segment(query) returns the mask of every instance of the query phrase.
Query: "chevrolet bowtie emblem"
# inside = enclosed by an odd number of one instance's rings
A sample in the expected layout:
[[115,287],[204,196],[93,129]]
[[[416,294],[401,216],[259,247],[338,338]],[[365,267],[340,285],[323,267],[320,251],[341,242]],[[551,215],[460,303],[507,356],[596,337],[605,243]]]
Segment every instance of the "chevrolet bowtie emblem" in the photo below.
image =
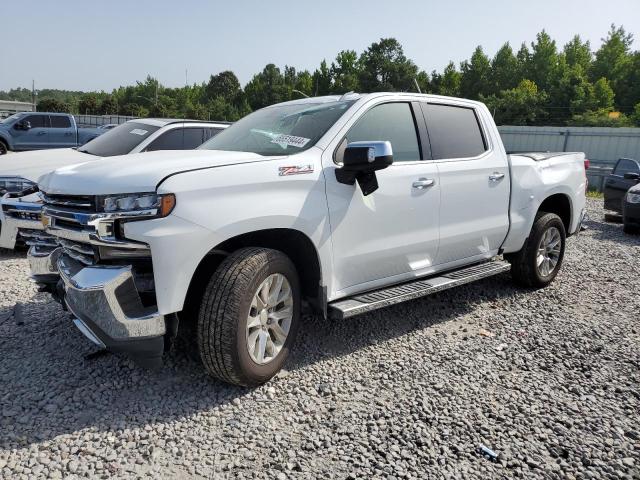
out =
[[45,229],[49,226],[50,226],[51,221],[51,217],[50,217],[46,215],[41,215],[41,222]]

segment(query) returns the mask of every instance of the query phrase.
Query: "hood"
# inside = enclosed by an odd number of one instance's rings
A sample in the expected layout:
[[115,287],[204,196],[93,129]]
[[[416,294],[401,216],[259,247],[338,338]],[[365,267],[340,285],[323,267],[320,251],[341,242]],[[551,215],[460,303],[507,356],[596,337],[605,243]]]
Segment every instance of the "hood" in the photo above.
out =
[[187,171],[215,167],[275,159],[281,157],[265,157],[254,153],[210,150],[157,151],[104,158],[99,162],[91,162],[60,168],[42,177],[39,181],[40,189],[51,194],[86,195],[100,195],[122,193],[152,192],[167,176]]
[[94,160],[101,158],[84,153],[81,153],[74,149],[67,148],[63,149],[54,149],[42,150],[14,153],[4,156],[0,160],[0,176],[18,176],[36,182],[43,175],[61,167]]

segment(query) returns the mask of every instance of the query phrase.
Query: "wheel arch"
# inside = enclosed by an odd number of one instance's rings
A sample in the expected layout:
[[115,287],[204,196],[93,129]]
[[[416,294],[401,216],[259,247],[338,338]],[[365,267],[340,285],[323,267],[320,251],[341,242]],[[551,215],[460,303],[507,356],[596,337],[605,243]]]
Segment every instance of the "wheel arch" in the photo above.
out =
[[199,301],[209,280],[222,261],[231,253],[241,248],[250,247],[258,247],[269,248],[280,251],[289,257],[294,264],[298,273],[303,297],[309,304],[313,308],[324,313],[326,302],[326,294],[322,286],[322,267],[319,254],[312,240],[305,234],[299,230],[288,228],[274,228],[243,233],[230,238],[211,248],[201,260],[195,270],[188,287],[184,305],[186,310],[199,305]]
[[567,236],[569,236],[571,228],[573,216],[573,208],[570,196],[564,193],[555,193],[545,198],[541,203],[538,209],[537,213],[544,212],[549,213],[553,213],[559,216],[563,223]]

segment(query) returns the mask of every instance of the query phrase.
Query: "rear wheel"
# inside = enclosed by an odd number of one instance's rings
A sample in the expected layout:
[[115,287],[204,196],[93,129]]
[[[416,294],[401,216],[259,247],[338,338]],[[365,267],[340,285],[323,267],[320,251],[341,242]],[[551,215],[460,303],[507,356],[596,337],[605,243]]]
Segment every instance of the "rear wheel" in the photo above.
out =
[[204,366],[211,375],[226,382],[244,386],[256,386],[269,380],[280,370],[296,337],[300,319],[300,291],[298,275],[292,261],[280,251],[263,248],[244,248],[230,255],[219,267],[209,282],[202,300],[198,321],[198,347]]
[[511,254],[506,257],[511,264],[511,270],[512,276],[516,283],[525,286],[539,288],[544,287],[553,281],[561,267],[565,250],[566,234],[563,222],[556,214],[542,212],[537,215],[530,235],[522,249],[515,254]]
[[0,155],[4,155],[8,153],[8,148],[6,144],[2,141],[0,141]]

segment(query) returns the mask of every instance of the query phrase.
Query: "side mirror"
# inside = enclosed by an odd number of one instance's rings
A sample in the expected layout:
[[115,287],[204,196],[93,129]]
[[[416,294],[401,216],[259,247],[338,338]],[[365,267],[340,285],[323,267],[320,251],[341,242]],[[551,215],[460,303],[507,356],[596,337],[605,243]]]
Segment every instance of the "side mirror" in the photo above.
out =
[[640,181],[640,173],[628,172],[623,175],[624,179],[639,181]]
[[337,182],[352,185],[357,181],[362,191],[365,196],[370,194],[377,190],[378,186],[377,178],[374,172],[384,169],[393,164],[393,155],[391,143],[388,141],[362,141],[349,143],[344,151],[343,160],[343,166],[335,171]]
[[23,120],[15,124],[15,128],[19,130],[27,130],[31,129],[31,125],[29,121]]

